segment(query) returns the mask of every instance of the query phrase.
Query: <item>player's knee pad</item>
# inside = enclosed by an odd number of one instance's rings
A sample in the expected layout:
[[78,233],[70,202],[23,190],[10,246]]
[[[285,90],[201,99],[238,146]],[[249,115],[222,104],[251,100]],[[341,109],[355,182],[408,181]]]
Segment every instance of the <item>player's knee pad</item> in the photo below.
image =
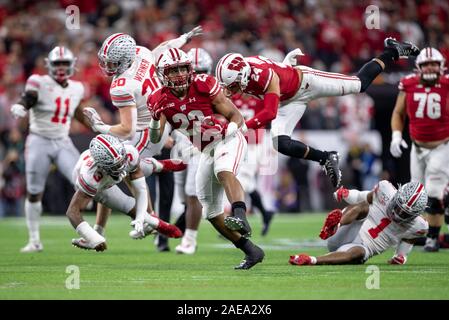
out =
[[428,199],[428,203],[426,208],[426,212],[429,214],[433,215],[438,214],[442,214],[444,211],[443,205],[443,201],[433,197],[429,197]]

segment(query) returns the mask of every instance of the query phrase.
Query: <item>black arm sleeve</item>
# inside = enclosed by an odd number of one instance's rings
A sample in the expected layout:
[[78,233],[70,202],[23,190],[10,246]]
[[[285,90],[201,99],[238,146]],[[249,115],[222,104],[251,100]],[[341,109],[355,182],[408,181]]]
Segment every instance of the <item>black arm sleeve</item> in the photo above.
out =
[[33,107],[37,103],[38,99],[38,95],[37,91],[25,91],[22,95],[18,103],[23,105],[26,109],[29,109]]

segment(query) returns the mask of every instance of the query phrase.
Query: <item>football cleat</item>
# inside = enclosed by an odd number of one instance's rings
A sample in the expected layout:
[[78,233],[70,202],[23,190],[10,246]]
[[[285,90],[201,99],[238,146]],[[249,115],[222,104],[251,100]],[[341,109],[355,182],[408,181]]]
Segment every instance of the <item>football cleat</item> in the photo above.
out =
[[77,239],[72,239],[72,245],[81,249],[88,250],[94,250],[98,252],[100,252],[106,250],[107,248],[106,242],[102,242],[96,245],[90,243],[83,238],[79,238]]
[[229,216],[224,219],[224,223],[227,228],[233,231],[238,231],[243,237],[247,238],[251,237],[251,228],[248,222],[245,217],[244,219],[237,217],[233,216]]
[[397,57],[396,55],[395,60],[401,59],[405,59],[409,57],[415,57],[419,55],[420,51],[418,47],[412,43],[410,42],[400,42],[398,41],[394,38],[389,37],[384,40],[384,42],[385,48],[389,48],[394,49],[397,53]]
[[41,242],[33,243],[34,242],[29,242],[27,245],[20,249],[20,252],[23,253],[28,253],[39,252],[43,251],[43,246]]
[[78,238],[76,239],[72,239],[72,245],[81,249],[90,250],[94,249],[89,245],[89,243],[83,238]]
[[190,241],[183,239],[179,245],[175,248],[176,253],[183,254],[193,255],[196,251],[197,246],[196,241]]
[[439,250],[439,243],[437,238],[433,239],[431,238],[427,238],[423,249],[427,252],[438,252]]
[[187,167],[187,165],[180,160],[172,159],[168,159],[166,160],[158,160],[159,163],[162,164],[162,168],[161,168],[160,172],[175,172],[185,170]]
[[297,254],[299,255],[290,256],[289,263],[292,265],[312,265],[312,261],[310,256],[305,254]]
[[161,219],[158,226],[156,229],[160,234],[170,238],[180,238],[183,236],[183,232],[177,227],[162,220]]
[[234,267],[235,270],[247,270],[251,268],[258,263],[262,262],[264,258],[265,254],[263,250],[259,247],[255,245],[254,246],[253,251],[250,255],[246,255],[239,265]]
[[335,188],[339,187],[341,183],[341,172],[339,168],[339,154],[335,151],[330,151],[332,152],[328,152],[328,156],[326,160],[322,165],[323,170],[328,177],[330,177],[332,183]]
[[319,235],[320,239],[326,240],[337,232],[341,218],[342,218],[342,212],[340,209],[336,209],[332,211],[331,211],[326,218],[326,219]]

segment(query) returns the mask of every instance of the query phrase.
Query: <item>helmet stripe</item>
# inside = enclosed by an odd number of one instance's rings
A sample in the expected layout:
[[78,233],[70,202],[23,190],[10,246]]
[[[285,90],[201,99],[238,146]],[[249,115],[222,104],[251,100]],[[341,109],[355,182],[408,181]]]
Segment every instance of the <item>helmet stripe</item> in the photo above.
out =
[[417,188],[417,189],[414,194],[410,199],[407,204],[407,205],[409,208],[413,206],[413,205],[416,201],[417,200],[419,195],[420,195],[423,188],[423,186],[420,182]]
[[102,143],[102,144],[106,146],[106,147],[111,153],[114,157],[115,158],[119,157],[118,156],[117,152],[114,149],[110,144],[110,143],[103,138],[104,137],[98,136],[97,135],[96,139]]
[[172,50],[174,49],[169,49],[170,54],[172,59],[175,60],[176,60],[175,56]]
[[60,58],[62,59],[63,58],[63,54],[64,50],[63,46],[60,46],[59,49]]
[[124,33],[120,33],[116,35],[109,40],[106,45],[104,49],[103,54],[107,55],[106,54],[109,47],[112,43],[114,40],[123,35],[125,35]]

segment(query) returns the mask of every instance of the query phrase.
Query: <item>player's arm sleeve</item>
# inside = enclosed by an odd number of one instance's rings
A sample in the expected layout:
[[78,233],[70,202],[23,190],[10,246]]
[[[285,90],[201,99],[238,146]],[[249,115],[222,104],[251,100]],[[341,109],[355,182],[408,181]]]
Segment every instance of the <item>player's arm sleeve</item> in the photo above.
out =
[[38,101],[38,95],[41,85],[41,77],[37,75],[33,75],[28,78],[25,86],[25,90],[22,94],[20,99],[18,103],[19,104],[23,105],[26,109],[29,109],[36,105]]
[[180,48],[186,44],[187,42],[187,36],[185,35],[181,35],[180,37],[166,41],[160,44],[155,48],[152,50],[155,58],[157,60],[160,55],[165,51],[172,48]]
[[247,127],[250,129],[257,129],[266,126],[269,122],[275,118],[278,110],[280,99],[280,90],[279,77],[270,69],[263,72],[268,71],[268,75],[264,75],[267,79],[267,88],[263,91],[266,92],[264,96],[263,103],[264,105],[261,111],[260,111],[251,119],[246,122]]
[[87,179],[80,174],[77,179],[76,182],[76,189],[77,189],[83,192],[91,197],[95,197],[97,190],[96,186],[93,186],[91,182],[90,184]]
[[120,108],[125,106],[136,105],[136,101],[134,96],[133,93],[128,90],[118,89],[115,88],[110,91],[110,94],[112,103],[115,107]]

